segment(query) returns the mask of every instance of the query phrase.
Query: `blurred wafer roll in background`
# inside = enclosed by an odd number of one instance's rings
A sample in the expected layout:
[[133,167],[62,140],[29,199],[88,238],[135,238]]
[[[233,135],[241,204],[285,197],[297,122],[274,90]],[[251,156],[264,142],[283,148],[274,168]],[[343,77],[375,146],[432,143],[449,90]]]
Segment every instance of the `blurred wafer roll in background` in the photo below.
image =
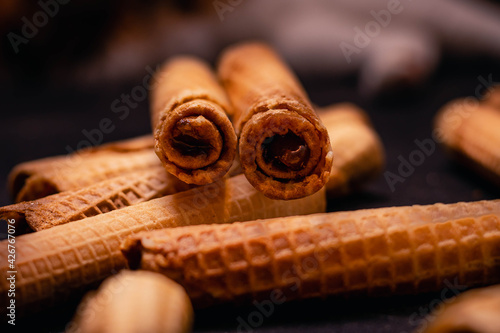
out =
[[166,172],[162,166],[158,165],[144,170],[127,173],[121,176],[102,181],[81,189],[62,192],[32,201],[23,202],[8,206],[0,207],[0,218],[5,219],[15,219],[18,234],[26,225],[33,230],[38,231],[59,225],[112,211],[170,194],[187,190],[194,186],[184,183]]
[[[324,191],[320,191],[313,195],[290,202],[267,198],[250,184],[242,174],[197,188],[141,203],[132,206],[65,224],[52,228],[16,237],[16,308],[19,315],[63,302],[70,296],[102,280],[114,272],[126,267],[126,261],[120,251],[120,244],[128,236],[141,231],[197,224],[228,223],[274,217],[324,212],[326,208],[326,200]],[[8,299],[6,295],[9,289],[7,251],[0,251],[0,309],[6,309]],[[0,247],[7,248],[7,240],[0,241]]]
[[180,56],[167,61],[157,73],[158,81],[152,92],[151,103],[151,115],[155,144],[155,151],[167,171],[187,183],[202,185],[213,182],[224,176],[232,165],[236,152],[237,138],[232,124],[227,115],[232,111],[226,94],[207,64],[202,61],[192,57]]
[[444,106],[439,112],[435,119],[435,127],[434,131],[437,140],[441,142],[450,155],[469,167],[485,178],[489,179],[500,187],[500,109],[493,108],[492,106],[485,103],[480,103],[476,100],[469,98],[465,98],[452,101]]
[[92,153],[109,151],[120,152],[130,152],[147,149],[152,149],[154,146],[154,140],[151,134],[141,136],[102,144],[103,145],[94,146],[83,149],[77,152],[79,153],[85,152]]
[[195,226],[141,233],[127,239],[121,247],[132,269],[144,269],[161,273],[183,284],[195,305],[204,306],[214,302],[269,298],[272,293],[280,293],[285,300],[332,295],[362,294],[377,295],[404,294],[439,290],[445,281],[469,286],[489,284],[500,281],[500,200],[440,205],[397,207],[281,218],[224,225]]
[[487,88],[486,98],[484,102],[486,104],[498,110],[500,110],[500,85],[495,85],[495,86]]
[[430,316],[431,320],[426,321],[426,326],[419,329],[418,332],[429,333],[454,333],[463,332],[486,333],[498,333],[500,326],[500,285],[496,285],[488,287],[467,291],[457,297],[441,307]]
[[344,195],[348,193],[380,175],[385,165],[385,155],[383,146],[379,137],[371,125],[367,114],[362,110],[353,104],[349,103],[340,103],[317,109],[318,114],[329,134],[333,152],[335,157],[332,164],[332,168],[326,188],[329,196],[337,196]]
[[12,170],[9,176],[12,192],[16,199],[15,202],[33,200],[53,194],[70,190],[74,190],[91,185],[104,180],[123,175],[128,172],[142,170],[161,165],[152,149],[142,149],[137,151],[125,152],[107,151],[70,155],[66,157],[56,157],[24,163],[17,166]]
[[159,274],[143,271],[132,272],[124,269],[122,272],[105,280],[96,292],[89,292],[80,304],[73,320],[66,328],[66,333],[139,333],[143,332],[166,333],[186,333],[191,331],[193,319],[193,311],[191,303],[184,289],[178,284]]
[[244,43],[229,48],[222,54],[218,67],[218,74],[234,107],[234,122],[236,131],[239,137],[239,154],[242,170],[251,184],[268,197],[278,199],[292,199],[310,195],[324,186],[328,180],[332,164],[333,155],[327,131],[313,109],[304,90],[292,72],[271,48],[261,43]]

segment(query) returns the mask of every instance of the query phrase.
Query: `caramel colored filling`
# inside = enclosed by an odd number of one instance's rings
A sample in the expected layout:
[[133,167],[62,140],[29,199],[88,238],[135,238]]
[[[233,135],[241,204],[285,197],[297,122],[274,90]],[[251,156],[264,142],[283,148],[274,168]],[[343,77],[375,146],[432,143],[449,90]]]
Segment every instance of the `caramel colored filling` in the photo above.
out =
[[173,147],[179,151],[183,155],[198,156],[206,158],[215,147],[213,133],[217,132],[217,128],[209,121],[202,116],[192,116],[190,117],[184,118],[177,122],[173,130]]
[[211,121],[207,120],[203,115],[185,117],[179,120],[172,129],[170,146],[175,152],[172,158],[174,163],[182,167],[193,169],[204,167],[217,161],[221,153],[223,142],[222,137],[217,127]]
[[310,150],[304,140],[292,132],[289,132],[284,135],[275,135],[272,137],[266,139],[263,144],[264,160],[268,163],[272,163],[274,167],[284,171],[287,170],[297,171],[304,168],[309,158]]

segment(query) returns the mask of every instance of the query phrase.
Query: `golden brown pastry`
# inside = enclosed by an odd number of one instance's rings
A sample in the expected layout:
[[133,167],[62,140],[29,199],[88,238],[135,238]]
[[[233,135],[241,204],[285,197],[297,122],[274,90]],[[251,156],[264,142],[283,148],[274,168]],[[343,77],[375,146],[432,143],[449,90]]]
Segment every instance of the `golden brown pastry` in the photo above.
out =
[[207,64],[195,58],[184,56],[179,56],[166,62],[157,74],[160,82],[154,87],[151,100],[151,112],[152,124],[155,141],[155,151],[167,171],[187,183],[202,185],[216,181],[227,173],[233,162],[236,152],[237,139],[232,124],[227,115],[230,110],[230,105],[225,93]]
[[335,158],[332,164],[332,168],[329,179],[326,185],[328,195],[332,197],[344,195],[358,188],[362,185],[375,178],[382,172],[385,164],[385,156],[383,147],[380,138],[371,125],[367,114],[355,105],[348,103],[339,103],[318,109],[318,115],[328,131]]
[[162,166],[158,165],[145,170],[127,173],[117,177],[102,181],[80,189],[67,191],[48,196],[32,201],[23,202],[8,206],[0,207],[0,218],[12,218],[16,220],[18,235],[25,222],[32,230],[39,231],[59,225],[119,209],[163,196],[183,191],[194,187],[179,180],[166,172]]
[[483,333],[498,333],[500,329],[500,285],[493,286],[467,291],[460,295],[455,299],[438,311],[432,314],[432,320],[419,332],[428,333],[456,333],[460,332]]
[[500,187],[500,109],[494,108],[488,104],[475,102],[470,99],[459,99],[446,104],[440,111],[436,117],[434,133],[436,134],[436,139],[441,142],[454,159],[455,158],[482,176],[492,181]]
[[128,238],[121,247],[132,269],[138,268],[162,273],[184,286],[193,303],[202,307],[215,302],[268,298],[277,293],[287,300],[302,298],[352,294],[385,295],[423,292],[441,289],[446,280],[469,286],[490,284],[500,281],[500,200],[464,203],[384,208],[280,218],[223,225],[193,226],[140,233]]
[[[15,267],[18,273],[16,279],[16,308],[19,315],[62,302],[70,296],[105,278],[115,272],[126,267],[126,261],[120,251],[120,244],[128,236],[141,231],[207,223],[226,223],[245,220],[324,212],[326,207],[325,191],[320,191],[316,194],[290,202],[268,199],[250,185],[244,176],[240,175],[186,191],[141,203],[132,206],[69,223],[45,230],[16,237],[16,258]],[[8,269],[8,251],[0,251],[0,307],[6,306],[9,283],[6,278]],[[0,241],[0,248],[7,248],[7,240]]]
[[181,286],[169,279],[159,274],[143,271],[132,272],[124,269],[118,274],[108,278],[104,281],[96,292],[91,292],[84,298],[76,312],[76,316],[66,329],[66,333],[140,333],[144,332],[167,333],[186,333],[191,331],[193,319],[193,310],[189,298]]
[[484,103],[498,110],[500,110],[500,85],[496,85],[496,86],[489,88],[488,89],[488,94]]
[[328,180],[331,168],[333,156],[327,131],[313,109],[303,88],[287,66],[271,48],[261,43],[244,43],[228,48],[223,54],[218,65],[218,74],[234,107],[234,118],[235,128],[239,138],[239,152],[241,167],[249,182],[268,197],[278,199],[292,199],[310,195],[324,186]]
[[65,191],[78,189],[91,185],[100,181],[123,175],[125,173],[149,168],[161,164],[152,149],[153,141],[151,135],[132,139],[109,143],[99,146],[83,149],[72,154],[52,157],[22,163],[16,166],[9,174],[9,190],[16,202],[34,200],[48,195]]

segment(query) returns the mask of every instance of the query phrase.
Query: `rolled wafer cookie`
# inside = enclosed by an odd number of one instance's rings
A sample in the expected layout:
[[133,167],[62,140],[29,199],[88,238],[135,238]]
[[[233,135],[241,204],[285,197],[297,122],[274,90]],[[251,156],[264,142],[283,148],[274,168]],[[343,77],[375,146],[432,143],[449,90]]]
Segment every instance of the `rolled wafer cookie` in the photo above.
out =
[[157,75],[160,79],[158,84],[153,88],[151,100],[151,116],[155,142],[155,152],[168,172],[187,183],[201,185],[214,182],[224,176],[232,165],[236,152],[237,139],[231,122],[228,117],[227,113],[231,112],[231,107],[224,91],[209,67],[206,63],[195,58],[184,56],[180,56],[171,59],[164,64]]
[[494,87],[488,88],[487,96],[484,103],[498,110],[500,110],[500,85],[495,85]]
[[193,310],[189,298],[181,286],[169,279],[159,274],[145,271],[132,271],[124,270],[116,275],[108,278],[103,282],[97,291],[87,294],[77,309],[75,318],[66,328],[66,333],[139,333],[144,332],[167,333],[191,332],[193,317]]
[[67,191],[45,197],[32,201],[23,202],[8,206],[0,207],[0,219],[15,219],[18,233],[25,223],[33,230],[38,231],[50,228],[59,225],[119,209],[166,195],[188,190],[193,186],[180,181],[175,177],[167,173],[161,165],[144,170],[127,173],[121,176],[102,181],[81,189]]
[[[302,214],[308,214],[325,211],[326,205],[325,192],[321,191],[316,194],[290,202],[268,199],[252,187],[243,175],[231,178],[183,192],[144,202],[139,204],[37,232],[16,237],[16,307],[18,315],[63,302],[68,297],[102,280],[114,272],[126,267],[126,261],[120,251],[120,244],[128,236],[141,231],[205,223],[228,223],[236,221]],[[0,251],[0,309],[6,309],[8,299],[6,295],[9,289],[7,251]],[[7,248],[7,240],[0,241],[0,248]]]
[[102,145],[84,148],[70,154],[52,157],[21,163],[14,168],[9,175],[8,184],[9,190],[14,200],[23,187],[27,179],[31,176],[55,169],[71,167],[80,163],[88,155],[110,152],[120,153],[133,152],[146,149],[152,149],[154,145],[153,137],[150,135],[113,142],[107,143]]
[[[338,103],[316,109],[319,117],[328,131],[334,155],[330,176],[326,186],[328,197],[335,197],[345,195],[360,187],[380,175],[385,165],[385,152],[380,138],[372,126],[369,117],[362,109],[351,103]],[[228,173],[235,175],[242,172],[240,165],[236,160],[232,168]]]
[[[74,155],[66,159],[58,157],[40,161],[30,162],[26,165],[22,164],[14,168],[10,175],[13,193],[16,197],[16,202],[33,200],[53,194],[66,191],[79,189],[113,177],[120,176],[128,172],[142,170],[161,165],[152,149],[143,149],[138,151],[126,152],[103,151],[96,153],[85,153],[81,155]],[[37,162],[41,164],[40,168]]]
[[447,104],[440,110],[435,119],[435,131],[438,141],[441,141],[451,156],[455,158],[482,176],[492,181],[500,187],[500,109],[496,109],[484,103],[480,103],[473,99],[463,99],[455,100]]
[[325,126],[329,134],[335,159],[333,161],[329,179],[326,185],[328,196],[338,196],[346,194],[375,178],[382,172],[385,162],[385,153],[380,138],[371,125],[367,114],[362,110],[353,104],[349,103],[341,103],[318,109],[318,115]]
[[133,152],[135,151],[154,148],[154,139],[151,134],[147,134],[142,136],[106,143],[96,146],[85,148],[77,152],[80,153],[84,152],[93,153],[109,151],[118,152]]
[[486,333],[498,333],[500,326],[500,285],[497,285],[488,287],[467,291],[460,295],[452,301],[447,301],[445,305],[441,307],[430,316],[431,319],[427,322],[425,327],[421,327],[417,332],[430,333],[452,333],[463,332]]
[[239,137],[239,154],[242,170],[251,184],[268,197],[278,199],[292,199],[310,195],[324,186],[328,180],[332,164],[333,155],[328,133],[313,109],[304,90],[294,75],[274,51],[265,44],[252,42],[241,44],[228,48],[221,57],[218,68],[218,74],[234,107],[234,121],[236,132]]
[[287,300],[332,295],[366,294],[379,295],[414,293],[441,289],[444,281],[468,286],[489,284],[500,281],[500,200],[442,205],[397,207],[281,218],[224,225],[195,226],[141,233],[128,238],[121,247],[132,269],[138,268],[162,273],[183,285],[196,306],[205,306],[215,302],[270,298],[271,293],[280,294]]

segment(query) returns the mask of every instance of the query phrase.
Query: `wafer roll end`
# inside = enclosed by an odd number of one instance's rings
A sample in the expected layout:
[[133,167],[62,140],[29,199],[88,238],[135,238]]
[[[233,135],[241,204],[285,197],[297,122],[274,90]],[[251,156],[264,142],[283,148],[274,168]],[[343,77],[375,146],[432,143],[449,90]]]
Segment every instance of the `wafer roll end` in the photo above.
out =
[[11,198],[14,202],[18,202],[31,200],[58,192],[57,186],[52,182],[43,178],[42,176],[36,174],[31,168],[31,162],[26,162],[18,165],[13,168],[8,177],[8,187]]
[[237,140],[236,135],[229,119],[224,116],[225,112],[218,104],[204,100],[195,100],[183,104],[179,106],[169,114],[168,120],[160,123],[155,132],[155,151],[165,167],[167,171],[186,183],[201,185],[211,183],[225,175],[231,166],[235,157]]
[[487,97],[485,101],[485,103],[489,105],[498,110],[500,110],[500,85],[495,85],[495,86],[489,89]]
[[219,76],[235,109],[235,128],[240,137],[238,150],[242,169],[249,182],[257,189],[269,198],[289,200],[298,198],[312,194],[324,186],[329,177],[333,156],[327,131],[313,109],[307,95],[298,80],[286,64],[272,48],[262,42],[245,42],[227,48],[221,56],[218,67]]
[[182,287],[171,280],[159,274],[143,271],[124,271],[105,280],[97,292],[89,293],[84,299],[77,310],[76,318],[68,325],[66,333],[110,333],[114,332],[131,333],[143,332],[176,333],[190,332],[193,319],[193,311],[190,300]]
[[500,126],[500,110],[487,103],[479,101],[473,98],[465,98],[452,101],[444,106],[436,116],[435,121],[434,136],[437,141],[443,144],[444,148],[449,155],[484,178],[489,180],[500,186],[500,153],[498,149],[500,142],[500,136],[498,130]]
[[5,221],[9,223],[15,227],[15,232],[16,236],[22,234],[32,231],[29,226],[26,220],[25,207],[25,203],[21,203],[17,204],[7,206],[0,207],[0,221]]
[[471,290],[457,296],[457,298],[443,305],[433,314],[432,319],[426,327],[422,327],[424,333],[448,333],[465,332],[488,333],[497,333],[500,326],[500,285]]
[[197,59],[186,56],[180,56],[169,60],[162,67],[160,71],[161,80],[152,92],[152,118],[155,142],[155,151],[167,171],[186,183],[201,185],[211,183],[225,175],[231,166],[235,156],[237,139],[232,124],[227,116],[230,112],[231,108],[224,91],[217,81],[207,64]]
[[380,138],[371,125],[368,115],[361,109],[355,105],[350,103],[340,103],[318,109],[318,114],[328,131],[334,152],[335,157],[332,168],[329,180],[326,186],[329,197],[344,195],[356,189],[379,176],[383,170],[385,165],[385,152]]
[[293,113],[288,110],[277,110],[273,109],[256,115],[246,123],[241,132],[239,147],[240,161],[244,173],[251,184],[269,198],[289,200],[306,196],[316,192],[324,186],[330,177],[330,172],[333,160],[333,154],[329,137],[325,128],[321,122],[304,118],[298,113]]

